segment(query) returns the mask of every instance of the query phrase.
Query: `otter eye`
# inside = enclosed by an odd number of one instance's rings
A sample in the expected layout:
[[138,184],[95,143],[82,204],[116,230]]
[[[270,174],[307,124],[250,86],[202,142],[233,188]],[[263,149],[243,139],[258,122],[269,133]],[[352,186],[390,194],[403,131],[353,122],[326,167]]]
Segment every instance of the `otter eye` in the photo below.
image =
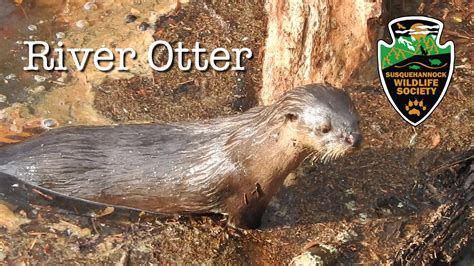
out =
[[328,123],[325,123],[321,126],[320,131],[325,134],[329,132],[331,129],[331,125],[328,121]]

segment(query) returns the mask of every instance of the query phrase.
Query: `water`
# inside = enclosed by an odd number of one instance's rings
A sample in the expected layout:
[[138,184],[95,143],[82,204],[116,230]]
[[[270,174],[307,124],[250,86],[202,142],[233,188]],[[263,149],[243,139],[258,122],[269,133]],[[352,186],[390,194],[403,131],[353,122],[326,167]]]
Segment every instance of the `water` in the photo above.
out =
[[[146,55],[148,46],[153,40],[153,28],[142,32],[138,26],[144,22],[152,23],[155,18],[172,10],[177,1],[153,1],[97,0],[93,1],[77,0],[63,0],[59,1],[37,0],[20,1],[0,0],[0,58],[0,121],[7,116],[7,124],[22,124],[17,121],[11,121],[12,112],[21,113],[21,117],[28,119],[40,119],[51,118],[62,124],[106,124],[111,122],[99,114],[93,107],[93,98],[92,86],[100,85],[106,79],[126,79],[135,76],[151,76],[151,70],[148,66]],[[69,71],[26,71],[22,69],[28,65],[27,58],[28,46],[22,42],[29,40],[43,41],[48,43],[51,50],[58,47],[58,41],[62,42],[65,48],[91,48],[95,50],[104,47],[114,50],[113,48],[132,48],[137,51],[138,57],[134,60],[128,60],[129,72],[101,72],[94,67],[91,59],[84,71],[77,71],[72,66],[74,60],[66,58],[65,63]],[[131,14],[137,16],[137,21],[126,24],[126,16]],[[42,62],[36,61],[40,67]]]
[[34,99],[34,95],[50,89],[52,85],[50,82],[53,77],[52,73],[40,72],[26,72],[22,69],[26,64],[27,51],[22,41],[31,40],[41,40],[50,42],[54,42],[56,32],[60,32],[67,27],[67,23],[58,19],[58,15],[63,11],[63,1],[54,1],[55,5],[42,5],[36,1],[25,2],[20,5],[15,5],[13,1],[5,0],[0,0],[0,95],[0,99],[0,109],[11,105],[16,102],[22,102],[31,103]]

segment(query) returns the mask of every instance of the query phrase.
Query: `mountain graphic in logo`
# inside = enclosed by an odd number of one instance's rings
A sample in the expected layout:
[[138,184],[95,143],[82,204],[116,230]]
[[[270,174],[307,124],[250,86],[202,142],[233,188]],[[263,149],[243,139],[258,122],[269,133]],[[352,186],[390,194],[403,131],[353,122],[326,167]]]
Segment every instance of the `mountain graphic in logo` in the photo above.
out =
[[432,18],[416,16],[393,19],[388,25],[393,42],[389,44],[381,40],[378,43],[378,67],[380,78],[386,94],[392,105],[402,118],[414,126],[420,125],[434,111],[441,101],[445,94],[454,69],[454,45],[451,40],[442,46],[439,42],[443,26],[442,22]]

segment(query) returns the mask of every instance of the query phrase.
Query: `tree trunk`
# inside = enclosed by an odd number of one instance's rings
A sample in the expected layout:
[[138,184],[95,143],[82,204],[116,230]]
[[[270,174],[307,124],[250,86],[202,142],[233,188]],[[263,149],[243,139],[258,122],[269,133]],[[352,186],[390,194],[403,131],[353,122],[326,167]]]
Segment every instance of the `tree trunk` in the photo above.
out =
[[370,38],[368,20],[381,16],[382,6],[382,0],[359,0],[353,1],[331,0],[266,0],[265,8],[268,14],[268,36],[266,42],[263,66],[263,85],[259,95],[260,103],[267,105],[279,98],[284,91],[307,83],[324,82],[337,86],[342,86],[347,83],[351,75],[373,52],[375,42]]

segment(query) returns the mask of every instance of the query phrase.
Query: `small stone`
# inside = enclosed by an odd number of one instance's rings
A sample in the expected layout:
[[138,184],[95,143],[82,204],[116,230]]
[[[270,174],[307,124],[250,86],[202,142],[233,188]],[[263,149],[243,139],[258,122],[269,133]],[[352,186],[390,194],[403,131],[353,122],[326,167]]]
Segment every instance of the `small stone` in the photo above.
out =
[[137,20],[137,16],[136,16],[132,14],[128,14],[125,18],[125,22],[128,23],[132,23],[136,21]]
[[139,30],[142,31],[146,31],[150,26],[147,22],[142,22],[139,26]]
[[82,29],[88,26],[90,24],[85,20],[80,20],[76,22],[76,26],[81,29]]
[[55,34],[57,39],[63,39],[65,37],[65,33],[63,32],[58,32]]
[[7,80],[11,80],[16,79],[16,75],[14,74],[10,74],[6,76],[5,79]]
[[5,95],[1,94],[0,95],[0,103],[3,103],[7,101],[7,97]]
[[365,224],[367,221],[368,215],[365,213],[360,213],[359,216],[359,221],[363,224]]
[[36,88],[31,89],[31,93],[35,94],[43,92],[45,90],[45,86],[39,85],[41,86],[34,87]]
[[37,30],[37,26],[33,24],[31,25],[30,25],[27,27],[29,31],[36,31]]
[[311,252],[306,251],[298,256],[293,258],[290,263],[290,265],[294,266],[307,265],[324,265],[324,261],[323,260],[320,256],[313,254],[309,253]]
[[42,82],[46,81],[46,77],[38,75],[34,75],[33,77],[36,82]]
[[97,5],[95,3],[91,2],[86,2],[83,7],[84,9],[84,10],[88,11],[92,11],[96,9],[97,9]]
[[58,125],[57,121],[53,119],[43,119],[41,122],[41,127],[45,129],[51,129],[57,127]]

